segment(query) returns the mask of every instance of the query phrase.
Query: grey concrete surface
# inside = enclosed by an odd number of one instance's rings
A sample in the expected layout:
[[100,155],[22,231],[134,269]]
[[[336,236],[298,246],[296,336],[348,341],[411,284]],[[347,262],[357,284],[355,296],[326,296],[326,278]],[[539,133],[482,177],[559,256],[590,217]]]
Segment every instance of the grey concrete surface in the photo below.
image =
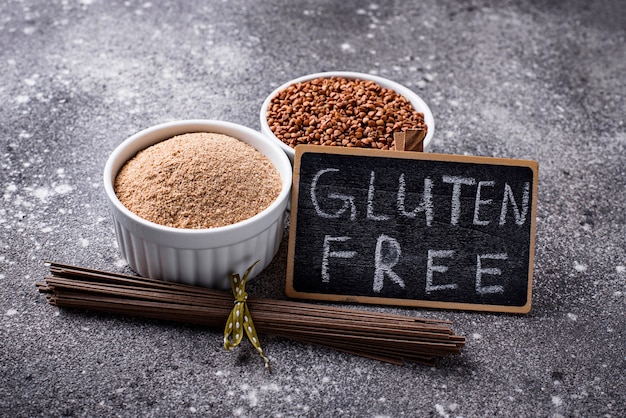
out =
[[[624,125],[626,86],[626,15],[621,1],[373,1],[203,1],[5,0],[0,3],[0,304],[0,417],[61,416],[378,417],[423,416],[458,417],[626,417],[626,213],[626,130]],[[274,374],[268,374],[259,358],[245,344],[232,353],[223,351],[221,331],[134,318],[54,309],[33,285],[48,272],[43,259],[129,273],[116,247],[101,180],[105,160],[117,144],[136,131],[161,122],[191,118],[223,119],[259,129],[258,111],[267,93],[290,78],[325,70],[348,70],[375,73],[406,85],[422,96],[433,110],[437,125],[433,152],[532,159],[539,161],[540,173],[533,310],[527,316],[370,306],[379,311],[451,320],[454,331],[468,338],[462,355],[442,361],[435,367],[390,365],[272,337],[262,338],[264,348],[274,365]],[[272,264],[249,287],[250,294],[284,299],[285,244]]]

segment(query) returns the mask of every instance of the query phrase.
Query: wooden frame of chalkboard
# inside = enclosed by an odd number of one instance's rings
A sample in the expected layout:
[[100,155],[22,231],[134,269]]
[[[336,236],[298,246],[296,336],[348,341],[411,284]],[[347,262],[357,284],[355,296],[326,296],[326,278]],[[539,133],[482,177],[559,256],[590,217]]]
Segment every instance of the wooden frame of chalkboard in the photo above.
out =
[[295,153],[286,280],[286,295],[291,298],[432,308],[518,313],[527,313],[531,310],[538,180],[538,165],[536,161],[497,158],[305,145],[298,145]]

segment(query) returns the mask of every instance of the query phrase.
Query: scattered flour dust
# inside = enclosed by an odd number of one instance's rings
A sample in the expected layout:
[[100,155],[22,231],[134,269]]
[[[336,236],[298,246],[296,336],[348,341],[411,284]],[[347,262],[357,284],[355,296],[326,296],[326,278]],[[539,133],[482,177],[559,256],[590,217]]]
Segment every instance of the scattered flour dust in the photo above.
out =
[[[435,404],[435,409],[436,411],[441,417],[448,418],[451,416],[448,412],[448,411],[453,413],[457,410],[459,406],[457,403],[453,402],[454,403],[450,403],[447,407],[439,403]],[[457,416],[456,413],[455,416]]]
[[261,385],[260,389],[261,389],[262,392],[269,392],[278,393],[282,391],[280,387],[280,386],[275,383],[272,383],[268,385]]
[[42,202],[47,202],[48,198],[52,197],[56,195],[64,195],[70,193],[74,190],[74,186],[67,184],[60,184],[52,186],[52,188],[44,186],[33,188],[35,189],[27,188],[25,190],[29,191],[32,196],[38,199]]
[[55,192],[59,194],[66,194],[72,192],[74,189],[74,187],[68,184],[60,184],[62,185],[57,185],[54,189]]
[[19,95],[15,97],[15,102],[18,104],[25,104],[29,102],[30,101],[30,97],[26,95]]
[[32,191],[32,195],[37,198],[43,202],[45,202],[52,192],[46,187],[38,187]]
[[573,267],[574,265],[574,269],[578,272],[586,272],[588,268],[588,267],[586,264],[575,261]]
[[444,406],[440,404],[436,404],[435,407],[436,410],[438,414],[442,417],[447,418],[450,416],[446,411]]
[[[123,268],[127,266],[127,262],[126,260],[122,258],[118,258],[114,263],[115,267],[119,268]],[[117,243],[115,241],[115,247],[117,247]]]

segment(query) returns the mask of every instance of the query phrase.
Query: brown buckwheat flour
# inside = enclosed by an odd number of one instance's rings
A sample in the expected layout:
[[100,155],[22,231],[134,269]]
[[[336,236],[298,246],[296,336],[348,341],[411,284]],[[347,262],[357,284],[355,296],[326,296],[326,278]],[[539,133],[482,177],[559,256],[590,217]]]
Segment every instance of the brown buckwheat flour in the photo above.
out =
[[115,192],[122,203],[130,210],[142,218],[163,225],[178,228],[197,229],[218,227],[233,224],[254,216],[269,206],[279,196],[282,186],[280,175],[274,166],[266,157],[251,146],[234,138],[222,134],[208,133],[190,133],[177,136],[151,146],[139,152],[122,167],[115,180]]

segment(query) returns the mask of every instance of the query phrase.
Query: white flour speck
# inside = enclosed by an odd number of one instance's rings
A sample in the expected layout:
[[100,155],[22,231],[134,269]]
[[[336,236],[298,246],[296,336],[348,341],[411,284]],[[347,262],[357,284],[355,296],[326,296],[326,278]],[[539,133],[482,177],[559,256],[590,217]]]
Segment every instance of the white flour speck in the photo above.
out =
[[15,97],[15,102],[19,104],[24,104],[29,102],[30,101],[30,97],[26,95],[19,95]]
[[17,186],[14,184],[10,184],[6,186],[6,191],[11,193],[17,191]]
[[120,101],[126,103],[130,103],[130,100],[136,97],[137,94],[135,92],[128,88],[122,88],[117,91],[117,96]]
[[56,186],[54,189],[56,193],[61,194],[65,194],[70,192],[73,190],[73,186],[66,184],[63,184]]
[[342,43],[340,47],[342,51],[348,51],[352,49],[351,45],[347,43]]
[[562,405],[563,403],[561,397],[557,396],[552,396],[551,400],[552,400],[553,405],[558,407]]
[[4,315],[9,316],[13,316],[17,314],[19,312],[15,309],[10,309],[4,313],[6,314]]
[[32,195],[37,198],[43,202],[47,199],[50,195],[51,194],[49,189],[45,187],[40,187],[34,190],[33,189]]
[[449,413],[448,415],[445,411],[444,405],[436,404],[435,407],[436,410],[439,415],[445,418],[449,417]]
[[[247,399],[250,407],[256,407],[258,404],[258,399],[256,390],[249,390],[249,391],[246,396]],[[243,390],[241,391],[245,391],[249,389],[249,385],[242,385],[241,389]]]
[[263,391],[267,391],[274,392],[276,393],[281,392],[281,387],[274,383],[269,384],[271,385],[263,385],[259,388]]
[[48,226],[49,227],[45,227],[41,229],[41,232],[48,233],[52,232],[53,230],[53,228]]
[[89,242],[87,239],[81,238],[79,240],[81,246],[84,248],[88,247],[90,243]]
[[621,265],[617,265],[615,269],[618,274],[621,274],[626,273],[626,266]]
[[578,263],[580,262],[576,261],[574,263],[574,269],[578,272],[583,272],[587,271],[587,265],[583,263]]
[[572,320],[573,321],[577,321],[577,315],[572,313],[568,313],[567,315],[568,319]]
[[480,340],[482,337],[482,335],[478,333],[473,333],[472,336],[473,339],[476,340]]

